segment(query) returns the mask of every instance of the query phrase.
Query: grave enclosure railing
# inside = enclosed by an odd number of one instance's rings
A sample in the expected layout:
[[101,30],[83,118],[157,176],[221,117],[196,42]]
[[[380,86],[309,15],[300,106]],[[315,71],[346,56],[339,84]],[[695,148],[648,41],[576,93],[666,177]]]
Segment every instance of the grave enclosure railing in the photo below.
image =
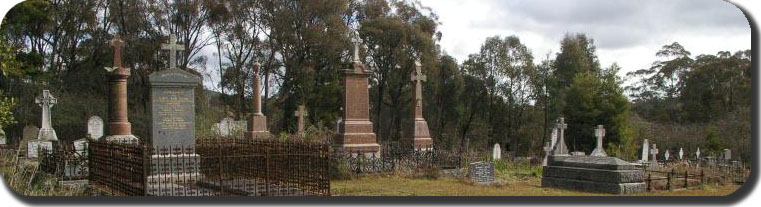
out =
[[470,161],[475,160],[471,157],[453,150],[448,150],[436,148],[422,149],[414,149],[408,146],[397,144],[383,144],[379,153],[373,153],[367,154],[362,152],[344,151],[335,151],[334,163],[344,168],[337,170],[353,175],[388,173],[400,170],[411,172],[415,172],[428,171],[436,169],[452,169],[464,167]]
[[39,150],[38,152],[40,171],[47,173],[56,177],[60,180],[66,181],[73,180],[82,180],[88,178],[89,169],[86,149],[82,151],[76,151],[73,145],[62,144],[57,146],[52,150]]
[[[119,195],[181,196],[212,196],[225,195],[258,196],[319,195],[330,195],[329,169],[330,165],[329,144],[300,141],[280,141],[272,139],[253,140],[235,139],[204,139],[198,140],[195,147],[174,146],[158,148],[137,144],[91,142],[90,151],[94,152],[91,157],[91,182],[99,189],[110,194]],[[122,158],[112,159],[114,155]]]
[[666,190],[685,189],[706,184],[741,184],[747,179],[748,173],[744,167],[732,167],[728,166],[720,167],[713,166],[697,167],[690,165],[686,165],[675,162],[668,165],[655,167],[649,167],[643,164],[643,169],[645,173],[645,180],[648,191],[661,190]]

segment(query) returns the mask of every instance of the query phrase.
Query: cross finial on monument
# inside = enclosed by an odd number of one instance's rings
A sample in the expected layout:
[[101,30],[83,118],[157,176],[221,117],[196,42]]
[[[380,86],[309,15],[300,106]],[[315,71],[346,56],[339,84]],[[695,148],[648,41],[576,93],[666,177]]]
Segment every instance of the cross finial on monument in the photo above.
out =
[[171,34],[167,44],[162,44],[161,47],[164,50],[169,50],[170,60],[170,69],[176,69],[177,60],[176,59],[177,51],[183,51],[185,50],[184,45],[180,44],[177,44],[177,39],[176,35],[172,34]]
[[418,107],[422,107],[422,82],[427,80],[426,79],[426,74],[425,76],[422,72],[422,67],[421,63],[419,59],[418,58],[415,62],[415,72],[414,70],[411,76],[411,81],[415,82],[415,96],[416,106]]
[[304,105],[299,105],[298,108],[298,110],[294,112],[294,116],[298,117],[298,129],[297,127],[298,133],[303,133],[304,129],[304,117],[308,116],[307,110],[306,109]]
[[604,157],[608,155],[604,152],[603,143],[603,139],[605,135],[605,130],[603,125],[598,125],[598,126],[595,130],[595,135],[597,138],[596,143],[596,147],[590,156],[600,156]]
[[354,29],[352,33],[352,43],[354,43],[353,60],[353,61],[358,63],[361,62],[360,56],[359,55],[360,45],[363,44],[363,41],[360,36],[358,30]]
[[105,67],[105,68],[108,72],[112,72],[120,68],[126,69],[129,74],[129,68],[126,68],[122,67],[122,49],[125,45],[125,43],[121,38],[119,35],[115,35],[112,40],[109,41],[111,46],[114,48],[113,55],[113,67]]
[[567,155],[569,154],[568,149],[565,143],[564,134],[564,130],[567,129],[567,125],[564,121],[564,118],[559,118],[556,123],[556,129],[560,132],[558,133],[559,137],[559,138],[556,144],[555,143],[555,148],[553,152],[553,155]]

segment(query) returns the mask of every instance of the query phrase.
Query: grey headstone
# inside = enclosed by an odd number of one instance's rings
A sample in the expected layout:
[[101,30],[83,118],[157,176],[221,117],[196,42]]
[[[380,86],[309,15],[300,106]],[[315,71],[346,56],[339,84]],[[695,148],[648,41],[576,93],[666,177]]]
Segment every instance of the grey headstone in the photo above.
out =
[[731,150],[729,149],[724,149],[723,158],[726,161],[728,161],[732,159]]
[[91,139],[97,140],[100,139],[103,135],[104,131],[103,128],[104,124],[103,120],[99,117],[97,116],[93,116],[88,119],[87,132]]
[[488,184],[494,181],[494,168],[493,164],[486,162],[477,162],[473,163],[470,163],[470,177],[471,181],[481,184]]
[[191,73],[178,69],[167,69],[150,74],[149,79],[151,86],[151,113],[152,117],[151,132],[151,141],[155,147],[181,145],[191,147],[195,147],[195,99],[194,88],[200,84],[201,80],[199,77]]
[[21,145],[19,149],[28,149],[28,142],[35,140],[36,140],[37,136],[39,132],[39,128],[37,126],[33,125],[26,125],[23,129],[23,133],[21,142],[19,144]]
[[643,141],[641,157],[641,161],[646,162],[649,160],[649,151],[650,153],[649,147],[649,143],[648,139],[644,139]]
[[683,148],[680,148],[679,152],[678,153],[679,159],[682,160],[683,160],[684,153]]
[[666,150],[664,156],[666,161],[668,161],[670,157],[670,153],[668,152],[671,150]]
[[213,129],[216,134],[222,136],[228,136],[239,135],[243,133],[246,129],[246,121],[236,121],[231,118],[227,117],[223,119],[218,123],[215,123]]

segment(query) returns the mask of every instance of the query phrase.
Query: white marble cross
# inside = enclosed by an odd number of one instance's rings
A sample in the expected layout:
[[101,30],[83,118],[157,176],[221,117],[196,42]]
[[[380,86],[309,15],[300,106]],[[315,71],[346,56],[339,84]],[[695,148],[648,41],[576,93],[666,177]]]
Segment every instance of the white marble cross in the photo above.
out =
[[696,159],[700,159],[700,155],[701,153],[699,148],[698,146],[696,153],[695,152],[696,156]]
[[678,153],[679,159],[682,160],[683,160],[683,154],[684,156],[683,148],[680,148],[679,152]]
[[670,157],[670,155],[669,150],[665,150],[665,152],[664,156],[666,161],[668,161]]
[[417,107],[422,107],[422,82],[427,80],[426,79],[426,74],[425,76],[422,72],[422,66],[419,58],[415,62],[415,72],[414,70],[411,76],[411,81],[415,82],[415,99]]
[[596,148],[595,148],[590,156],[604,157],[608,156],[607,155],[604,150],[603,145],[603,139],[605,135],[606,132],[603,125],[598,125],[596,129],[595,130],[595,135],[597,138]]
[[176,69],[177,60],[176,59],[177,51],[183,51],[185,50],[184,45],[178,44],[176,43],[177,39],[176,35],[172,34],[171,34],[167,44],[162,44],[161,47],[164,50],[169,50],[170,56],[170,69]]
[[648,139],[644,139],[643,142],[642,148],[641,161],[645,162],[649,160],[649,143]]
[[44,90],[41,96],[36,98],[35,101],[42,109],[41,128],[38,134],[38,139],[47,140],[57,140],[57,136],[55,132],[52,127],[51,114],[50,110],[57,102],[57,98],[50,94],[49,90]]
[[657,161],[657,155],[659,152],[658,148],[657,150],[657,146],[656,144],[652,144],[652,148],[650,149],[651,151],[652,159],[654,162]]
[[298,108],[298,110],[294,112],[294,116],[298,117],[298,126],[297,131],[300,135],[301,134],[304,132],[304,117],[308,116],[307,110],[306,109],[304,105],[299,105]]
[[354,43],[353,60],[353,61],[358,63],[361,62],[359,54],[360,46],[363,42],[358,31],[359,30],[353,30],[352,34],[353,34],[351,38],[352,38],[352,43]]
[[559,118],[556,124],[556,128],[558,129],[559,133],[559,137],[558,141],[555,146],[555,150],[553,152],[554,155],[569,155],[568,150],[566,144],[565,146],[564,134],[564,130],[567,129],[567,125],[564,121],[564,118]]

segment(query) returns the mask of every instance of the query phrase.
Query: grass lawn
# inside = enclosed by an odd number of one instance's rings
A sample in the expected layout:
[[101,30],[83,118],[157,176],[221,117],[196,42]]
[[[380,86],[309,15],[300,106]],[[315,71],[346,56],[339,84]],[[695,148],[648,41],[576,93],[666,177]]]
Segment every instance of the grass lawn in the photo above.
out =
[[[483,186],[471,184],[467,181],[449,178],[430,179],[424,178],[406,178],[398,176],[366,176],[360,178],[336,181],[331,181],[331,193],[335,196],[611,196],[612,194],[591,193],[540,187],[540,178],[533,178],[507,182],[501,185],[489,186]],[[649,192],[638,194],[630,194],[634,196],[723,196],[731,194],[741,186],[738,185],[729,185],[725,186],[719,186],[703,187],[699,189]]]

